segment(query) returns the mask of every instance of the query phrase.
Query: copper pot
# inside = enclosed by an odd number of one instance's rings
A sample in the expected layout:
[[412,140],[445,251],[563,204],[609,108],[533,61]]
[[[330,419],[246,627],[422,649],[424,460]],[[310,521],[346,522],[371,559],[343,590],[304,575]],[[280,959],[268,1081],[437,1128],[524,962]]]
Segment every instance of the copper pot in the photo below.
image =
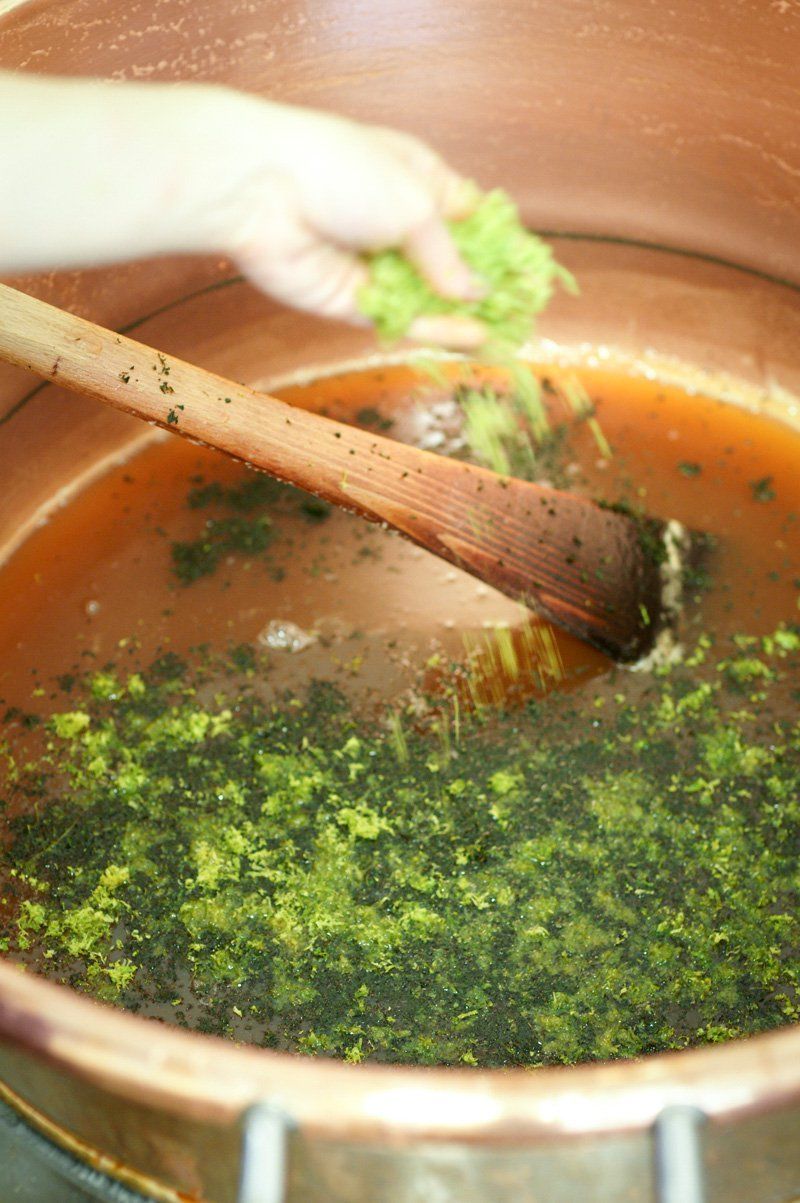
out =
[[[540,327],[546,354],[615,356],[633,369],[659,371],[796,417],[791,397],[800,393],[800,132],[797,11],[791,0],[657,4],[648,0],[358,1],[220,3],[215,0],[35,0],[21,4],[0,0],[0,67],[142,79],[208,79],[413,130],[433,141],[468,175],[510,188],[532,225],[555,233],[560,256],[580,275],[582,298],[557,302]],[[51,1142],[153,1198],[358,1203],[573,1203],[580,1201],[783,1203],[800,1196],[800,1030],[794,1029],[697,1051],[573,1069],[501,1072],[352,1066],[246,1049],[125,1015],[0,963],[0,1096]],[[14,282],[40,295],[236,378],[264,382],[299,368],[340,363],[370,350],[368,335],[289,314],[233,280],[225,262],[181,259]],[[8,369],[0,369],[0,554],[7,554],[63,491],[75,488],[144,436],[137,423]],[[249,1168],[240,1182],[244,1134]]]

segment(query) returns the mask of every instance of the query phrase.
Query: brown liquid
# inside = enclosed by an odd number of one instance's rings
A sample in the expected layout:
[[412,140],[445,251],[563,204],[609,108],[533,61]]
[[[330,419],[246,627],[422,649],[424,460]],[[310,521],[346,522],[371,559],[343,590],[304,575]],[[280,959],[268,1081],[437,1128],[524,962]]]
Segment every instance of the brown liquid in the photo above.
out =
[[[201,643],[222,646],[255,640],[271,620],[286,620],[323,636],[302,653],[274,652],[276,683],[300,685],[313,676],[329,676],[378,700],[414,683],[434,650],[461,654],[465,637],[484,638],[487,626],[525,624],[525,611],[489,588],[386,531],[340,512],[313,526],[293,511],[275,517],[281,536],[271,558],[286,574],[276,582],[260,561],[236,554],[213,575],[184,588],[175,582],[170,563],[170,542],[197,537],[208,514],[186,508],[186,494],[193,476],[225,483],[241,480],[243,469],[219,454],[169,438],[156,443],[85,490],[27,540],[0,572],[0,695],[7,705],[46,709],[49,686],[56,675],[123,659],[146,663],[160,650],[184,651]],[[600,371],[582,371],[581,376],[596,404],[601,426],[616,454],[604,462],[586,425],[572,426],[567,459],[580,490],[615,501],[624,496],[658,518],[675,517],[720,539],[713,557],[714,585],[691,612],[691,624],[722,636],[738,631],[767,632],[780,621],[796,619],[800,559],[795,528],[800,507],[800,436],[779,422],[676,389]],[[366,405],[394,419],[391,436],[411,439],[430,426],[419,403],[420,378],[405,366],[347,374],[284,390],[286,400],[351,421]],[[602,673],[608,662],[566,635],[555,635],[569,678]],[[421,381],[431,404],[448,391]],[[688,476],[680,465],[701,465],[699,474]],[[568,418],[555,407],[554,421]]]

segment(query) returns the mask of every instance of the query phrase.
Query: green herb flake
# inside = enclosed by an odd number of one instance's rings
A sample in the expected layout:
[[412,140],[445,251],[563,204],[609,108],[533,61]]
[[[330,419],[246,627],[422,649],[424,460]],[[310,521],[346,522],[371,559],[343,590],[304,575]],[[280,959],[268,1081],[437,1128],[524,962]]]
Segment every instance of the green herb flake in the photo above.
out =
[[761,503],[768,503],[774,501],[777,496],[773,487],[774,479],[769,475],[750,482],[749,485],[754,501]]

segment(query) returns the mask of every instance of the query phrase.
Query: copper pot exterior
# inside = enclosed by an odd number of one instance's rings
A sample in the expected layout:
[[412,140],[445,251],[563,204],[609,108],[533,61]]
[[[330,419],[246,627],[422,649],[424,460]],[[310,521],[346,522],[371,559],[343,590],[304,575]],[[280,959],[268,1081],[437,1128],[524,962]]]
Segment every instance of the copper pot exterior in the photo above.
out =
[[[733,376],[754,406],[776,406],[793,421],[792,396],[800,395],[800,15],[790,0],[676,0],[670,6],[644,0],[321,1],[39,0],[12,6],[0,2],[0,68],[117,78],[214,80],[420,132],[477,180],[511,189],[532,224],[558,233],[558,253],[582,280],[581,300],[560,299],[542,323],[541,336],[580,355],[582,344],[725,393]],[[438,1071],[343,1065],[242,1048],[135,1019],[0,964],[0,1094],[54,1139],[160,1199],[235,1200],[243,1112],[253,1101],[272,1098],[292,1119],[289,1196],[293,1203],[513,1203],[653,1203],[651,1122],[669,1103],[693,1103],[709,1114],[705,1145],[709,1203],[786,1203],[800,1196],[800,1029],[641,1062],[529,1072]],[[370,351],[367,334],[289,314],[231,279],[228,264],[184,258],[14,282],[49,299],[219,371],[256,384],[314,364],[329,365]],[[0,556],[13,548],[57,494],[78,484],[143,437],[139,424],[0,366]]]

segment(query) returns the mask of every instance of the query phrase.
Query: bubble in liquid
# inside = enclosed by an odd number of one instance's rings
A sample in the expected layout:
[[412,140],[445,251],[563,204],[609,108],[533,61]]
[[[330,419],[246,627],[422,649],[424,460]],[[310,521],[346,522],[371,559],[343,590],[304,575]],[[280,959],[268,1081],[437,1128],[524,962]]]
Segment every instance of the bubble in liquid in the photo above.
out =
[[257,637],[258,642],[273,650],[283,650],[293,653],[302,651],[316,641],[317,636],[304,630],[292,621],[280,619],[273,619],[262,630]]

